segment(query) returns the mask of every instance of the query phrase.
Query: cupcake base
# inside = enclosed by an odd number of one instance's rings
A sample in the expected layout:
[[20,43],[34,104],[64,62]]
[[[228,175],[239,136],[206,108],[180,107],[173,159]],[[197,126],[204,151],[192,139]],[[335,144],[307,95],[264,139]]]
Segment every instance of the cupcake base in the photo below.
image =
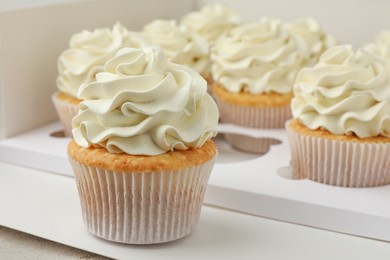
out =
[[[198,222],[205,192],[209,177],[214,164],[216,149],[213,156],[203,163],[182,168],[161,169],[153,171],[131,171],[127,169],[123,171],[112,169],[104,169],[86,165],[69,155],[79,193],[84,223],[90,233],[104,239],[116,242],[132,244],[151,244],[169,242],[189,235],[196,226]],[[165,159],[173,156],[161,157]],[[91,155],[96,154],[91,150]],[[177,154],[185,153],[185,150]],[[152,158],[155,163],[156,158]]]
[[72,119],[77,115],[79,107],[79,104],[81,101],[66,94],[61,92],[57,92],[52,95],[52,101],[55,106],[57,113],[62,124],[64,128],[64,135],[68,137],[72,137]]
[[[272,129],[283,128],[286,121],[292,118],[290,103],[289,105],[290,95],[284,95],[280,97],[274,107],[270,99],[276,98],[274,93],[269,97],[265,95],[259,96],[253,95],[246,93],[239,98],[240,94],[234,93],[228,93],[219,86],[214,84],[215,96],[220,112],[220,121],[223,123],[230,123],[246,127],[264,129]],[[230,134],[224,134],[225,139],[234,147],[240,150],[247,152],[262,154],[266,153],[269,149],[271,145],[281,143],[278,141],[273,139],[263,138],[255,138],[242,135]],[[245,104],[245,100],[248,100],[248,105]]]
[[390,184],[390,138],[377,137],[360,139],[352,136],[334,136],[323,130],[311,130],[302,125],[296,120],[291,120],[286,123],[286,128],[290,143],[291,154],[292,156],[291,161],[294,179],[309,179],[320,183],[344,187],[372,187]]

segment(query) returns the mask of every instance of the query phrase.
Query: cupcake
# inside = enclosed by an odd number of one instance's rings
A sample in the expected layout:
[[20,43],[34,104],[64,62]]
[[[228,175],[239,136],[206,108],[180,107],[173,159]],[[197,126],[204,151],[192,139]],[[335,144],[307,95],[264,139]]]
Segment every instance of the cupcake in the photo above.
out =
[[57,61],[58,75],[56,82],[58,91],[52,95],[52,99],[64,128],[64,134],[71,137],[71,120],[77,114],[78,106],[81,101],[78,97],[78,91],[81,84],[91,82],[95,80],[95,75],[103,70],[104,63],[109,59],[113,57],[116,51],[123,47],[134,47],[138,48],[147,45],[147,41],[138,34],[134,32],[130,32],[119,23],[116,23],[112,29],[107,28],[90,31],[85,30],[72,36],[69,45],[69,49],[62,52]]
[[294,119],[286,123],[286,127],[291,147],[293,177],[297,179],[307,179],[326,184],[345,187],[369,187],[390,184],[390,67],[384,61],[361,49],[354,52],[351,46],[343,45],[328,49],[321,57],[319,61],[314,67],[301,70],[297,77],[294,87],[294,97],[292,101],[292,110]]
[[[191,30],[207,41],[210,49],[213,47],[217,39],[222,35],[226,33],[231,29],[241,23],[241,19],[239,15],[232,9],[220,4],[214,4],[203,7],[200,11],[190,13],[184,16],[182,20],[181,19],[181,24],[187,26]],[[206,74],[208,82],[208,90],[211,94],[212,90],[212,76],[209,68]]]
[[158,46],[163,50],[170,61],[178,64],[185,65],[193,69],[201,75],[208,81],[210,78],[209,73],[210,69],[209,46],[206,40],[190,30],[189,28],[183,25],[179,25],[175,20],[155,20],[143,26],[142,35],[152,43]]
[[[304,65],[308,57],[308,52],[304,40],[300,37],[290,34],[286,27],[279,20],[265,18],[258,22],[244,24],[234,28],[216,42],[212,55],[212,74],[215,81],[213,88],[213,92],[218,104],[222,123],[230,123],[246,127],[257,128],[283,128],[286,121],[291,118],[290,102],[292,97],[293,82],[297,73]],[[270,143],[266,140],[260,140],[242,136],[226,134],[226,139],[236,148],[250,152],[263,153],[267,151]]]
[[81,85],[78,98],[82,99],[78,115],[73,119],[73,139],[68,146],[68,153],[79,192],[84,223],[90,233],[111,241],[133,244],[149,244],[166,242],[178,239],[191,233],[198,221],[207,184],[217,153],[216,145],[210,139],[216,135],[218,116],[218,109],[214,101],[206,91],[206,81],[196,72],[185,66],[168,62],[166,56],[157,48],[123,48],[117,52],[116,56],[105,63],[104,70],[96,75],[96,81]]
[[325,32],[323,29],[315,19],[311,17],[305,18],[300,18],[286,25],[290,32],[290,33],[295,34],[303,38],[307,45],[309,53],[309,57],[304,67],[310,67],[314,65],[318,62],[319,58],[322,54],[325,51],[329,48],[337,45],[337,40],[331,35]]

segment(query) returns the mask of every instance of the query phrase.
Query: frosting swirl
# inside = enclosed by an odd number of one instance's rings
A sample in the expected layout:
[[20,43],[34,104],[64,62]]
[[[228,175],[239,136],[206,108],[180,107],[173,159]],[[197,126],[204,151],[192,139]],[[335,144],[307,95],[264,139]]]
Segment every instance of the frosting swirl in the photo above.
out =
[[214,80],[222,84],[228,91],[236,93],[243,91],[255,94],[276,92],[277,93],[287,93],[292,92],[292,85],[297,72],[302,68],[308,52],[306,45],[302,38],[290,34],[287,29],[279,20],[265,18],[258,22],[246,24],[236,27],[231,30],[225,35],[220,37],[213,49],[212,56],[212,73]]
[[206,91],[206,82],[201,76],[191,69],[181,65],[168,62],[166,57],[159,49],[153,48],[136,49],[132,48],[123,48],[111,59],[105,65],[105,71],[98,73],[95,82],[81,85],[78,98],[85,100],[80,105],[79,113],[73,120],[73,136],[78,144],[85,147],[96,145],[104,147],[111,153],[119,153],[124,152],[130,154],[155,155],[176,149],[180,150],[202,146],[207,140],[216,135],[216,131],[218,120],[218,109],[214,101]]
[[390,31],[386,30],[381,32],[375,37],[375,42],[379,44],[390,45]]
[[120,23],[116,23],[112,29],[106,28],[89,31],[85,30],[72,36],[69,43],[70,47],[61,54],[57,62],[58,71],[59,75],[56,80],[57,86],[59,90],[72,96],[77,98],[79,87],[82,83],[88,83],[94,81],[96,73],[103,71],[104,62],[113,57],[116,51],[123,47],[134,47],[139,48],[147,45],[146,40],[142,38],[140,33],[130,32],[124,27]]
[[370,43],[363,47],[365,51],[366,51],[372,54],[378,58],[379,59],[383,59],[385,62],[390,63],[390,44],[388,45],[378,44],[374,43]]
[[386,63],[390,63],[390,31],[383,31],[377,35],[374,42],[369,44],[363,47],[366,51],[371,53],[377,57],[377,58],[384,59]]
[[144,26],[142,33],[150,42],[159,46],[165,53],[170,61],[176,63],[188,66],[202,75],[207,75],[210,69],[209,46],[207,42],[201,37],[190,31],[188,27],[182,25],[178,25],[175,20],[156,20]]
[[390,137],[390,67],[362,49],[353,52],[352,47],[348,45],[332,47],[322,55],[318,64],[311,68],[304,68],[298,75],[294,87],[295,96],[292,101],[292,108],[293,116],[298,119],[310,129],[325,128],[331,133],[339,135],[344,134],[348,135],[354,134],[361,138],[379,136]]
[[212,5],[206,6],[199,11],[190,13],[183,17],[181,23],[189,27],[189,28],[197,33],[211,44],[213,44],[218,38],[220,36],[225,33],[232,28],[240,24],[241,20],[239,16],[235,11],[231,9],[226,6],[219,4]]
[[324,51],[331,47],[335,46],[337,42],[334,37],[324,32],[324,31],[318,23],[317,21],[310,17],[305,18],[301,18],[294,21],[286,25],[292,34],[296,34],[304,39],[308,47],[309,55],[306,66],[312,66],[318,62],[319,58]]

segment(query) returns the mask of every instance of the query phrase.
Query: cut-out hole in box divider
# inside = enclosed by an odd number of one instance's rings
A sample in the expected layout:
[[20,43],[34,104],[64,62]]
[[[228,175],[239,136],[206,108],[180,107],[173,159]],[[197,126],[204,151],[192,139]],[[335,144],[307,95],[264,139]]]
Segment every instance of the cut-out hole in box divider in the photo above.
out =
[[[211,175],[205,198],[206,204],[251,214],[324,229],[360,236],[383,240],[390,241],[390,205],[388,201],[390,197],[390,185],[373,188],[344,188],[321,184],[306,180],[291,180],[290,154],[287,136],[284,129],[259,130],[224,124],[220,124],[219,129],[220,134],[215,138],[219,151],[219,156]],[[62,175],[72,177],[73,175],[66,153],[66,148],[70,139],[61,135],[62,129],[60,123],[56,122],[15,137],[10,138],[0,141],[0,161],[16,164]],[[243,152],[233,148],[223,138],[224,133],[244,135],[257,138],[269,138],[278,140],[277,144],[271,145],[269,151],[263,155]]]

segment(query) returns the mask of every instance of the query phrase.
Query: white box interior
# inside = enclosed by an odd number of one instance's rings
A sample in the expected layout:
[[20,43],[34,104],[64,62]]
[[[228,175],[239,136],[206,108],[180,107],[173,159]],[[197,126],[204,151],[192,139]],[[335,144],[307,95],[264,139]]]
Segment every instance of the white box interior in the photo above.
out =
[[96,0],[57,4],[0,12],[0,121],[0,138],[13,136],[33,129],[58,119],[50,97],[56,90],[55,79],[57,75],[57,59],[61,52],[68,48],[69,40],[73,34],[85,29],[90,30],[101,27],[112,27],[115,22],[119,21],[130,30],[139,30],[146,23],[158,17],[165,19],[179,17],[190,10],[192,6],[192,1],[166,0],[162,1],[144,0]]
[[[118,20],[131,30],[138,30],[147,22],[157,18],[179,18],[190,10],[216,1],[201,0],[195,1],[168,0],[170,1],[120,0],[110,1],[96,0],[0,12],[0,140],[0,160],[63,175],[72,175],[66,155],[66,146],[69,139],[50,135],[61,130],[50,96],[56,90],[55,79],[57,75],[56,60],[61,51],[67,47],[70,36],[83,29],[93,29],[97,27],[110,26]],[[390,195],[390,186],[362,189],[350,189],[328,186],[305,180],[298,181],[289,179],[289,163],[290,157],[285,131],[257,131],[221,124],[221,132],[237,131],[253,136],[266,136],[281,140],[282,144],[273,146],[268,154],[263,156],[251,155],[234,150],[221,139],[217,139],[221,154],[212,174],[206,196],[205,203],[248,213],[355,235],[390,241],[390,208],[386,200]],[[246,21],[256,20],[266,15],[289,21],[295,18],[310,15],[317,19],[327,31],[339,38],[342,43],[350,43],[356,46],[372,41],[376,34],[390,25],[390,17],[385,12],[390,9],[390,1],[348,1],[310,1],[298,0],[290,3],[281,0],[271,1],[248,1],[221,0],[237,10]]]

